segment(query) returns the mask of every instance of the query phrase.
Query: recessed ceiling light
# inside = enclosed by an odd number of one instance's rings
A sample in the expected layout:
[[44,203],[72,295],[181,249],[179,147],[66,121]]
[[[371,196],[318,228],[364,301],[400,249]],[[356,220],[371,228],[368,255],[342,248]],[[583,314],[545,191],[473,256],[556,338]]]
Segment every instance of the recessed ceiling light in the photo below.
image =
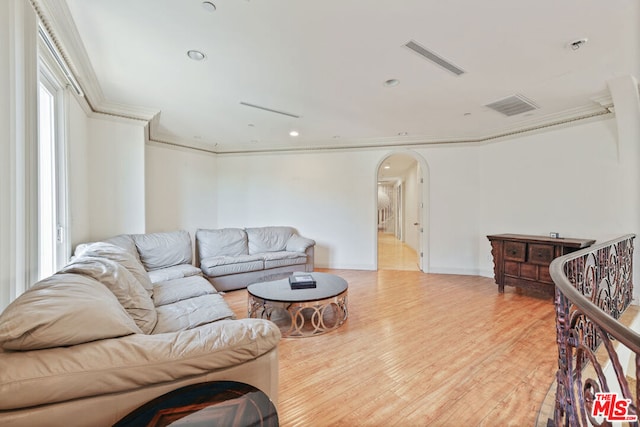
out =
[[299,132],[294,130],[293,130],[289,132],[289,135],[293,137],[299,136]]
[[216,7],[214,3],[209,1],[203,1],[202,3],[202,7],[209,12],[213,12],[216,11]]
[[383,84],[388,87],[392,87],[396,86],[400,83],[399,80],[395,79],[387,79]]
[[385,165],[384,168],[385,169],[390,169],[390,166],[389,165]]
[[199,51],[195,50],[189,50],[187,53],[188,57],[193,60],[200,61],[206,58],[205,54]]

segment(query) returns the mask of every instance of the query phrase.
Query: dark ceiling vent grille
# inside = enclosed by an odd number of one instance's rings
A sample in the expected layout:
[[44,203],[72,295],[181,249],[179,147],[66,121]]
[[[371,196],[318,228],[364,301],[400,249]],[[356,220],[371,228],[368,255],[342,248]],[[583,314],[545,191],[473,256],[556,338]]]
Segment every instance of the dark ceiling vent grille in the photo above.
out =
[[416,42],[412,40],[407,42],[404,46],[418,54],[424,58],[449,71],[457,75],[465,74],[465,71],[450,62],[439,56],[435,53],[427,49]]
[[498,112],[507,116],[511,116],[519,114],[538,109],[539,107],[531,101],[520,95],[513,95],[508,97],[486,105],[488,107]]

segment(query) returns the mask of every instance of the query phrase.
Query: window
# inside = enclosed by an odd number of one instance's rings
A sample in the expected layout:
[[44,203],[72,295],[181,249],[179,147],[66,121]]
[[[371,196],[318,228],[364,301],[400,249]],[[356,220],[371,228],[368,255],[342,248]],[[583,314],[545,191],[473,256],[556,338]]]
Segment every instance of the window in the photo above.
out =
[[37,159],[38,177],[37,181],[38,191],[38,228],[37,232],[38,240],[38,280],[51,275],[64,265],[68,257],[66,246],[66,181],[63,115],[64,109],[64,90],[50,69],[46,65],[41,55],[40,69],[38,87],[38,140]]

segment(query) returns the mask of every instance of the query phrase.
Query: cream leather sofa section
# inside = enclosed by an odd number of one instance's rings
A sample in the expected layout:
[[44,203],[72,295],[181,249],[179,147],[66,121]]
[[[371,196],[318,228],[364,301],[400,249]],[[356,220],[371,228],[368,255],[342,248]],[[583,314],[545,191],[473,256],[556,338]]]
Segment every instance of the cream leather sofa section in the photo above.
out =
[[314,255],[315,241],[299,235],[294,228],[286,226],[267,226],[267,227],[208,229],[199,229],[196,233],[196,247],[201,270],[217,290],[222,291],[244,288],[253,283],[278,279],[288,276],[291,272],[311,272],[314,268]]
[[216,289],[191,265],[191,239],[186,231],[143,235],[126,235],[80,247],[74,259],[58,273],[39,282],[18,298],[0,314],[0,425],[110,425],[149,400],[179,387],[204,381],[231,380],[250,384],[262,390],[277,403],[279,330],[273,323],[259,319],[237,319]]

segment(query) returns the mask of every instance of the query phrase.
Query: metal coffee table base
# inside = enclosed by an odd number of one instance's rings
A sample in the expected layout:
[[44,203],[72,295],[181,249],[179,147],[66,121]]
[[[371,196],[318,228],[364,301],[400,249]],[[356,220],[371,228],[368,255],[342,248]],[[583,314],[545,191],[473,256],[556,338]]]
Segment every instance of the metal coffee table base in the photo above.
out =
[[344,323],[348,316],[347,305],[347,290],[336,296],[325,299],[301,302],[284,302],[267,300],[248,294],[248,318],[263,318],[273,321],[280,329],[283,337],[308,337],[326,333],[336,329]]

